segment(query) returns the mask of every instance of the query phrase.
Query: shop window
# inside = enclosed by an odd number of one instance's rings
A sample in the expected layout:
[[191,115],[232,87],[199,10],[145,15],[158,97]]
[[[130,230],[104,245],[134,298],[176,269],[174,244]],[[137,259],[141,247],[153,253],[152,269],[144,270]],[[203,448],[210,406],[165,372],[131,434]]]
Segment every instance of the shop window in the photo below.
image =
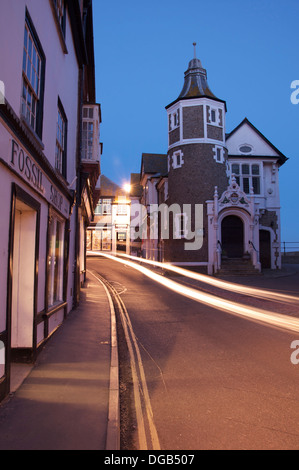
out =
[[48,307],[52,306],[55,304],[63,301],[63,279],[64,257],[64,222],[56,216],[52,215],[50,219],[49,228],[49,241],[48,264],[48,274],[49,278],[48,289]]
[[21,114],[32,130],[41,138],[42,130],[43,87],[45,63],[44,56],[41,47],[30,18],[27,12],[26,18],[24,38],[22,75],[23,81],[22,85],[21,108]]

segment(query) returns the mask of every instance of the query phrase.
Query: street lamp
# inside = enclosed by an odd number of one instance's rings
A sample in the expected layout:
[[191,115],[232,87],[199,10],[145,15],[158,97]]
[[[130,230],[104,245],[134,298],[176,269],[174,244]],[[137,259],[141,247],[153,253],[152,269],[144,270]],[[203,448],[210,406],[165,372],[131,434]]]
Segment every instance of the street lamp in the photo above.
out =
[[126,193],[130,193],[131,189],[131,185],[129,183],[125,183],[123,187],[123,188]]

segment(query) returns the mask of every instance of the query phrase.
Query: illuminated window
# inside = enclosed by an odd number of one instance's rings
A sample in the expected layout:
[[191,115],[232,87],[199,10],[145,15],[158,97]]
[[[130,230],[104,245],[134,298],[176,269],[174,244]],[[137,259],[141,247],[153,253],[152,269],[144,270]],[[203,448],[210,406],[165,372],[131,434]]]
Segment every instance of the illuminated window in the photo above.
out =
[[97,205],[95,211],[95,215],[111,215],[111,199],[101,199]]
[[117,215],[127,215],[127,205],[118,204],[117,207]]

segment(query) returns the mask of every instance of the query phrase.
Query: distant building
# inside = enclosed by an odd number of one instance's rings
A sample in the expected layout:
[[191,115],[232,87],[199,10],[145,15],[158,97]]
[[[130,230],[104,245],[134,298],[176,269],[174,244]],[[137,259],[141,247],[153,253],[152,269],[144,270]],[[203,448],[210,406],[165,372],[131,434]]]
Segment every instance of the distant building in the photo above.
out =
[[87,250],[94,251],[114,252],[130,253],[130,199],[125,190],[113,182],[104,175],[101,175],[99,181],[98,203],[95,209],[95,213],[94,218],[87,229],[86,233],[87,245]]
[[[208,274],[214,274],[233,267],[238,271],[259,272],[262,268],[281,269],[280,236],[280,224],[279,169],[288,160],[272,143],[245,118],[232,132],[226,133],[226,102],[216,97],[209,88],[206,71],[197,57],[190,61],[185,75],[184,86],[178,98],[166,107],[168,118],[168,154],[142,154],[140,181],[143,191],[139,201],[147,210],[148,228],[141,241],[143,257],[188,267],[194,267]],[[168,221],[169,237],[163,236],[163,226],[166,222],[160,211],[156,220],[158,224],[158,237],[150,237],[152,222],[151,205],[164,204],[168,209],[179,208],[174,214],[169,210]],[[196,204],[202,207],[201,224],[196,227]],[[198,248],[192,241],[198,239]],[[186,212],[190,206],[192,212]]]
[[1,200],[0,273],[0,341],[4,346],[4,360],[0,364],[0,400],[9,392],[14,362],[33,362],[47,339],[60,326],[67,315],[79,303],[80,287],[85,275],[85,229],[94,215],[94,191],[100,172],[100,159],[99,128],[101,117],[100,107],[95,100],[95,92],[92,5],[92,0],[11,0],[2,2],[0,20],[0,77],[5,95],[0,104],[0,196]]

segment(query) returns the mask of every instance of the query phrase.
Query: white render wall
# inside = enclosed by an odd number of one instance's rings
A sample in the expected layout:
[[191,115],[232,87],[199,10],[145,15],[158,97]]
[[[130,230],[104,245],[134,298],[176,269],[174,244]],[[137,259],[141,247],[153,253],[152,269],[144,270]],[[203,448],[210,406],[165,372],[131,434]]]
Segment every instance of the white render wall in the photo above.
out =
[[55,167],[55,155],[58,95],[60,98],[68,120],[68,140],[67,151],[68,157],[67,168],[68,172],[67,179],[70,184],[75,177],[76,134],[78,110],[77,106],[78,86],[78,65],[75,52],[69,18],[67,14],[66,29],[66,44],[69,54],[64,54],[49,0],[11,0],[1,2],[0,21],[0,37],[2,46],[0,48],[0,80],[4,82],[6,99],[20,118],[22,79],[22,68],[26,5],[46,57],[44,104],[42,141],[44,145],[44,153],[51,164]]

